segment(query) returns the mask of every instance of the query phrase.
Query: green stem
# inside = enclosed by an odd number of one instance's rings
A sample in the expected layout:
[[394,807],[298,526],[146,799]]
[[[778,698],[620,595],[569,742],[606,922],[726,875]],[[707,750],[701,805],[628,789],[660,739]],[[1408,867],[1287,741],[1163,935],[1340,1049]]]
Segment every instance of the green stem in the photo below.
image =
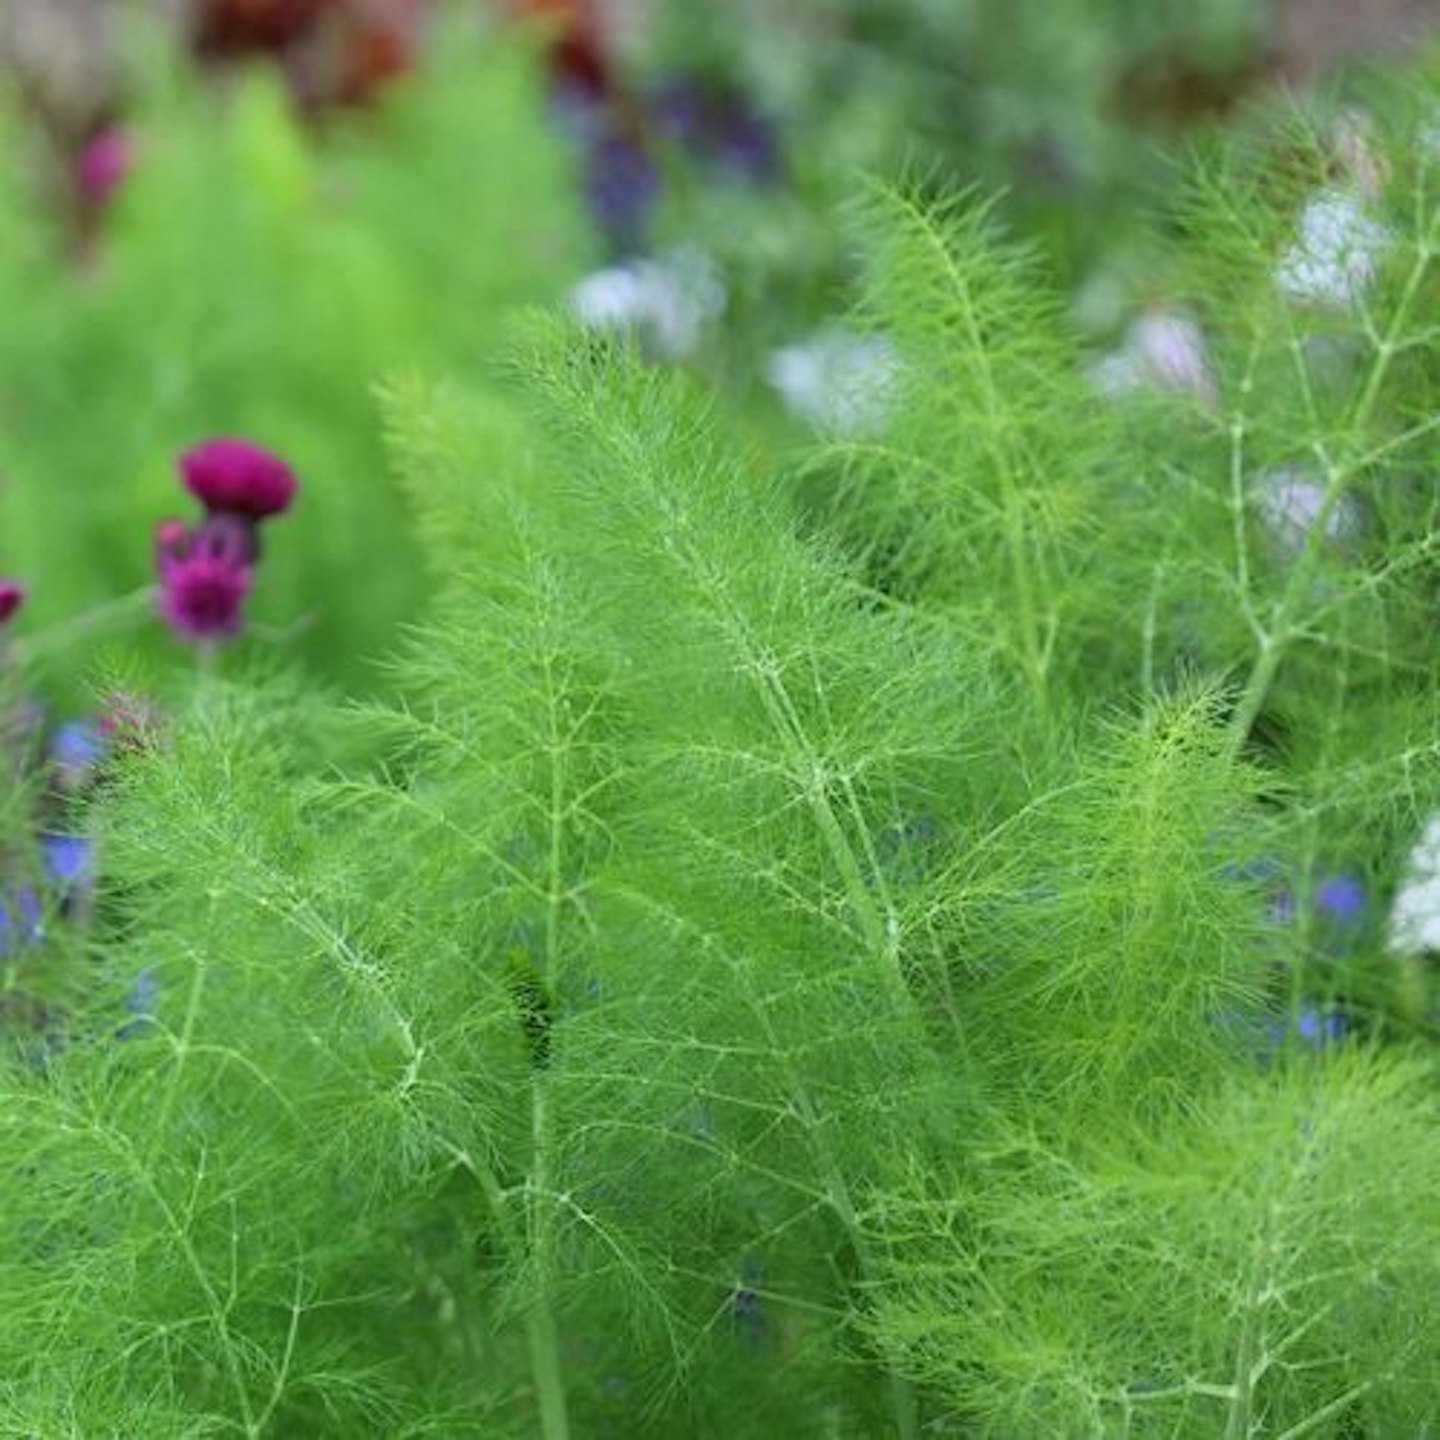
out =
[[544,1440],[568,1440],[569,1430],[567,1404],[560,1357],[558,1331],[546,1297],[550,1267],[549,1223],[535,1208],[549,1192],[547,1109],[543,1075],[536,1072],[531,1081],[532,1137],[533,1152],[528,1221],[529,1250],[538,1280],[537,1296],[527,1312],[526,1327],[531,1359],[532,1377],[536,1386]]
[[[544,1440],[569,1440],[569,1421],[557,1326],[545,1296],[551,1264],[549,1223],[535,1208],[550,1190],[548,1110],[544,1071],[531,1069],[531,1127],[532,1149],[530,1197],[527,1223],[529,1248],[539,1282],[536,1300],[526,1315],[527,1336]],[[550,756],[549,874],[546,899],[545,950],[539,979],[543,994],[550,994],[554,983],[560,944],[560,924],[563,899],[565,797],[564,740],[557,722],[560,699],[548,652],[544,661]]]
[[1267,634],[1261,643],[1260,652],[1249,676],[1229,726],[1230,750],[1236,754],[1245,745],[1261,709],[1267,698],[1282,659],[1282,646],[1273,634]]
[[1238,752],[1246,743],[1295,634],[1294,623],[1319,558],[1330,521],[1359,465],[1360,441],[1371,418],[1419,292],[1419,288],[1434,253],[1435,235],[1440,226],[1440,211],[1436,212],[1410,271],[1384,336],[1378,341],[1377,356],[1349,418],[1348,432],[1357,443],[1349,459],[1327,462],[1327,486],[1274,611],[1272,622],[1262,637],[1259,654],[1249,674],[1228,731],[1232,752]]
[[569,1440],[570,1433],[566,1395],[559,1355],[558,1333],[550,1307],[542,1294],[528,1310],[526,1316],[526,1328],[532,1377],[536,1389],[542,1434],[545,1440]]
[[[525,1313],[525,1327],[531,1372],[540,1414],[542,1440],[569,1440],[570,1432],[557,1326],[544,1291],[543,1280]],[[449,1144],[448,1149],[457,1161],[477,1182],[498,1228],[501,1241],[513,1264],[520,1264],[525,1256],[526,1246],[509,1215],[503,1192],[492,1170],[486,1165],[479,1163],[465,1150]]]
[[[822,1177],[830,1206],[840,1221],[858,1263],[862,1279],[869,1285],[878,1277],[871,1246],[861,1224],[848,1184],[828,1147],[819,1141],[820,1119],[811,1102],[807,1090],[786,1064],[785,1068],[798,1114],[804,1122],[810,1148]],[[887,1367],[884,1371],[891,1413],[897,1440],[919,1440],[919,1401],[914,1386],[909,1380]]]

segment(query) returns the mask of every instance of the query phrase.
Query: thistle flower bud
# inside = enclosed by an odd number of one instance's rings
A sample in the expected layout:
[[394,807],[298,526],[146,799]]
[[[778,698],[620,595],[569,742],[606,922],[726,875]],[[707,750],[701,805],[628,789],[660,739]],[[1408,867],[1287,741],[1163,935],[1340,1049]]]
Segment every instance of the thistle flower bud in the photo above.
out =
[[219,524],[209,519],[190,532],[171,520],[157,527],[156,554],[161,583],[160,612],[181,639],[197,642],[210,642],[235,636],[241,628],[243,603],[252,585],[251,553],[239,527],[225,522],[222,516]]
[[186,489],[204,505],[209,513],[221,513],[258,521],[286,510],[294,497],[297,483],[292,469],[276,455],[246,440],[230,437],[215,437],[189,449],[179,459],[179,467]]
[[260,556],[259,525],[265,519],[287,509],[297,489],[294,473],[282,459],[247,440],[217,436],[184,452],[178,463],[185,487],[206,507],[205,520],[192,528],[173,518],[160,521],[155,530],[155,562],[161,582],[160,612],[181,638],[202,643],[228,638],[239,633],[243,603],[252,585],[253,567]]

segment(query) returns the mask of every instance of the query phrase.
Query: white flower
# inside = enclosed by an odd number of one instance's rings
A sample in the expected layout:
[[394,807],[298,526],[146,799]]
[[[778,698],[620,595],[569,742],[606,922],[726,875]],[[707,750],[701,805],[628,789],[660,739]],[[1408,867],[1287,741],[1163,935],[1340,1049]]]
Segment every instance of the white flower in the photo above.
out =
[[819,332],[808,340],[772,351],[767,364],[767,378],[791,412],[823,431],[839,436],[853,436],[882,429],[891,411],[898,372],[898,359],[893,345],[883,337],[857,335],[836,329]]
[[1206,404],[1212,403],[1218,398],[1202,332],[1197,323],[1185,316],[1161,310],[1152,310],[1134,319],[1119,350],[1100,360],[1091,373],[1098,390],[1109,396],[1120,396],[1145,386],[1190,393]]
[[595,329],[630,332],[664,359],[680,359],[694,351],[706,325],[723,311],[726,291],[709,257],[699,250],[684,247],[654,260],[635,260],[594,272],[575,285],[570,296],[571,308],[584,324]]
[[1108,398],[1117,399],[1142,388],[1146,382],[1144,367],[1139,357],[1126,346],[1102,357],[1089,368],[1090,379],[1098,391]]
[[647,311],[648,300],[646,287],[636,265],[624,264],[602,269],[587,276],[572,288],[570,299],[571,307],[583,323],[592,328],[625,328],[641,323]]
[[1275,280],[1280,289],[1293,299],[1345,306],[1354,303],[1374,278],[1393,237],[1389,229],[1369,215],[1359,197],[1346,191],[1331,188],[1309,200],[1300,218],[1300,237],[1275,269]]
[[1427,950],[1440,950],[1440,813],[1429,817],[1420,839],[1413,848],[1408,859],[1406,879],[1395,896],[1389,920],[1389,948],[1397,954],[1413,954]]
[[[1283,467],[1266,473],[1257,481],[1259,514],[1266,527],[1285,550],[1298,554],[1304,544],[1306,535],[1320,513],[1327,487],[1315,473],[1296,467]],[[1358,507],[1352,497],[1345,494],[1331,510],[1325,522],[1325,535],[1332,540],[1352,539],[1359,531],[1361,518]]]

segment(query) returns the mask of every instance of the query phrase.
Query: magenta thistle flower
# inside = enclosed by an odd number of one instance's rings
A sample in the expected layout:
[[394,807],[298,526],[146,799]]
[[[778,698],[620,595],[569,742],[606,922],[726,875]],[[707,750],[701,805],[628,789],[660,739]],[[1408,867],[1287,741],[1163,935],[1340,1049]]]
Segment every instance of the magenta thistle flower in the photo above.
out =
[[229,638],[240,632],[243,607],[252,583],[251,556],[244,528],[214,516],[189,532],[178,520],[161,521],[156,531],[156,555],[161,584],[159,603],[161,614],[180,638],[203,643]]
[[111,124],[95,133],[81,151],[77,164],[76,174],[80,191],[85,200],[96,206],[102,206],[128,175],[133,161],[133,150],[129,137],[121,127]]
[[22,606],[26,598],[26,591],[19,582],[9,579],[0,579],[0,626],[8,623]]
[[186,451],[178,462],[185,486],[210,512],[235,516],[254,522],[284,511],[292,501],[297,483],[292,469],[274,454],[244,439],[217,436]]

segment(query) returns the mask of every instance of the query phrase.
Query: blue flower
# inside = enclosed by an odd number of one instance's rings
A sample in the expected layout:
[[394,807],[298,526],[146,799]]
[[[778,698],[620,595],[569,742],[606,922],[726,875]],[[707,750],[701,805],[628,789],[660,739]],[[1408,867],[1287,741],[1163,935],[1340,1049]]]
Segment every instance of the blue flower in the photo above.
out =
[[1293,1032],[1306,1048],[1314,1049],[1327,1047],[1344,1039],[1347,1029],[1347,1020],[1342,1012],[1331,1010],[1321,1010],[1311,1005],[1301,1009],[1293,1021]]
[[94,882],[94,841],[87,836],[54,832],[48,832],[41,835],[42,852],[47,871],[63,891],[81,889]]
[[63,771],[84,771],[101,762],[108,754],[108,743],[99,725],[87,719],[66,722],[57,728],[51,737],[48,749],[50,760]]
[[1357,924],[1363,916],[1367,901],[1367,894],[1364,884],[1352,875],[1341,873],[1326,878],[1317,885],[1314,894],[1315,909],[1321,914],[1343,926]]
[[1263,1066],[1272,1063],[1285,1051],[1294,1049],[1314,1053],[1332,1049],[1346,1038],[1349,1023],[1343,1013],[1334,1009],[1324,1009],[1308,1004],[1288,1019],[1272,1019],[1264,1026],[1264,1036],[1258,1059]]
[[39,895],[32,887],[22,886],[17,890],[0,897],[0,956],[9,956],[17,949],[34,943],[43,937],[43,911]]
[[[1368,900],[1366,887],[1361,880],[1346,871],[1323,876],[1309,891],[1312,911],[1317,919],[1333,930],[1355,930],[1363,919]],[[1290,883],[1280,865],[1268,856],[1243,865],[1229,864],[1223,870],[1229,878],[1262,887],[1267,893],[1265,915],[1272,924],[1283,926],[1295,921],[1299,908],[1297,892],[1304,894],[1304,885]]]
[[1230,1011],[1215,1016],[1217,1026],[1236,1040],[1252,1061],[1262,1067],[1273,1065],[1285,1052],[1319,1053],[1330,1050],[1344,1041],[1349,1032],[1349,1019],[1339,1008],[1303,1005],[1292,1017]]

